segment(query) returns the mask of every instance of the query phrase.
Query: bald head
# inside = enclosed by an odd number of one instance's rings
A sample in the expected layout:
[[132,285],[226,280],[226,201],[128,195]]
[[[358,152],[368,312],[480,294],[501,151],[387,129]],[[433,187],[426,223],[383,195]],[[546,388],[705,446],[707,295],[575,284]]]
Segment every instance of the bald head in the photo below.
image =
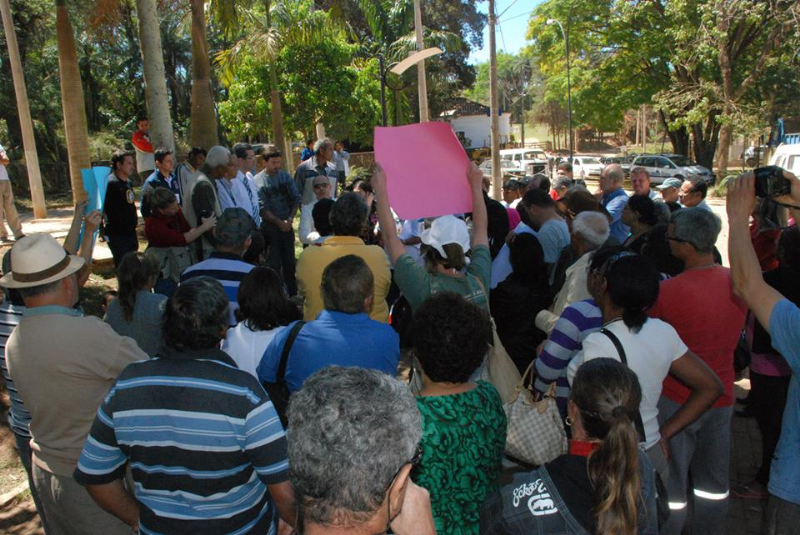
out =
[[601,190],[606,194],[621,188],[625,177],[625,174],[622,168],[619,164],[610,164],[605,167],[601,174],[600,185]]

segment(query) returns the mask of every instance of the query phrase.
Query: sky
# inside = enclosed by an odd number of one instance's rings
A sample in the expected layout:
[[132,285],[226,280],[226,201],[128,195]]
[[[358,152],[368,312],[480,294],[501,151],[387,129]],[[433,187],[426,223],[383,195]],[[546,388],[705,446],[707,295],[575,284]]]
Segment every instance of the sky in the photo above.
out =
[[[496,34],[496,50],[515,53],[527,44],[524,36],[527,29],[528,21],[532,10],[543,0],[496,0],[496,10],[499,16],[498,30]],[[469,63],[487,62],[489,58],[489,32],[488,24],[484,30],[484,47],[479,50],[473,50],[469,57]],[[478,6],[480,12],[488,13],[488,2],[482,2]]]

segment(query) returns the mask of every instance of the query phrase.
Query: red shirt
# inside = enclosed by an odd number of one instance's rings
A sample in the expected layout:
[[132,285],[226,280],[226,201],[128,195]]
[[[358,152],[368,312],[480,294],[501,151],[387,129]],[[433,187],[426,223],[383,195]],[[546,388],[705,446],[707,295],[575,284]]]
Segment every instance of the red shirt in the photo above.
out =
[[149,135],[139,130],[134,132],[132,138],[132,142],[137,149],[143,152],[154,153],[154,148],[150,140]]
[[764,272],[773,270],[778,267],[778,261],[776,255],[777,242],[781,233],[781,229],[770,229],[759,232],[758,226],[753,222],[750,226],[750,231],[751,241],[756,252],[761,269]]
[[[651,316],[662,320],[673,326],[684,343],[718,375],[724,386],[724,393],[712,407],[725,407],[734,404],[733,387],[735,375],[733,364],[733,354],[738,342],[740,333],[744,326],[747,307],[733,292],[730,269],[720,266],[710,268],[688,270],[676,277],[662,282],[658,300],[649,312]],[[668,375],[663,384],[662,395],[679,404],[684,403],[689,396],[691,390]]]
[[160,213],[154,212],[152,216],[145,218],[145,233],[150,246],[155,247],[165,247],[182,246],[186,245],[186,240],[183,234],[191,230],[191,228],[180,209],[178,213],[172,216],[166,216]]

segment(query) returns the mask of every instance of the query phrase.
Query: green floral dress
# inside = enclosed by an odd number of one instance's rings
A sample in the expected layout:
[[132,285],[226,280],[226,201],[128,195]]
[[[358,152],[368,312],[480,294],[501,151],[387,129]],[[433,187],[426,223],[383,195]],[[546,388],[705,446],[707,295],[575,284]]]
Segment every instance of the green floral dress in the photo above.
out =
[[422,416],[423,434],[421,445],[423,449],[421,462],[411,475],[415,483],[427,489],[430,494],[434,519],[438,535],[455,534],[478,534],[481,506],[486,496],[498,489],[497,481],[501,465],[501,458],[506,438],[506,419],[501,400],[495,388],[489,382],[477,381],[477,386],[468,392],[447,396],[417,397],[417,404]]

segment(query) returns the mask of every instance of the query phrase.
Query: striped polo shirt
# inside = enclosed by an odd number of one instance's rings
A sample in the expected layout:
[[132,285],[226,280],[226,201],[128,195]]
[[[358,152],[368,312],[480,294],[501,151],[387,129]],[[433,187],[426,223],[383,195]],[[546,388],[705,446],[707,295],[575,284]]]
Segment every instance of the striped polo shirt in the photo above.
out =
[[266,486],[288,480],[288,465],[285,434],[272,403],[256,379],[238,368],[227,354],[219,350],[179,352],[166,347],[157,358],[129,365],[120,375],[99,409],[74,474],[75,481],[83,485],[106,484],[123,477],[127,462],[131,468],[136,498],[140,505],[139,529],[142,534],[174,533],[211,534],[276,533],[277,513]]
[[230,302],[230,325],[234,327],[237,323],[235,316],[235,312],[239,307],[237,300],[238,289],[241,281],[255,266],[246,262],[242,261],[241,257],[235,254],[214,251],[209,258],[191,266],[185,270],[181,276],[181,284],[194,277],[205,276],[212,277],[221,283]]
[[5,381],[10,400],[10,409],[8,415],[8,422],[10,427],[15,434],[25,438],[30,438],[29,424],[31,420],[30,414],[25,407],[9,373],[5,355],[5,348],[9,337],[21,319],[25,308],[24,306],[14,306],[7,298],[0,306],[0,370]]

